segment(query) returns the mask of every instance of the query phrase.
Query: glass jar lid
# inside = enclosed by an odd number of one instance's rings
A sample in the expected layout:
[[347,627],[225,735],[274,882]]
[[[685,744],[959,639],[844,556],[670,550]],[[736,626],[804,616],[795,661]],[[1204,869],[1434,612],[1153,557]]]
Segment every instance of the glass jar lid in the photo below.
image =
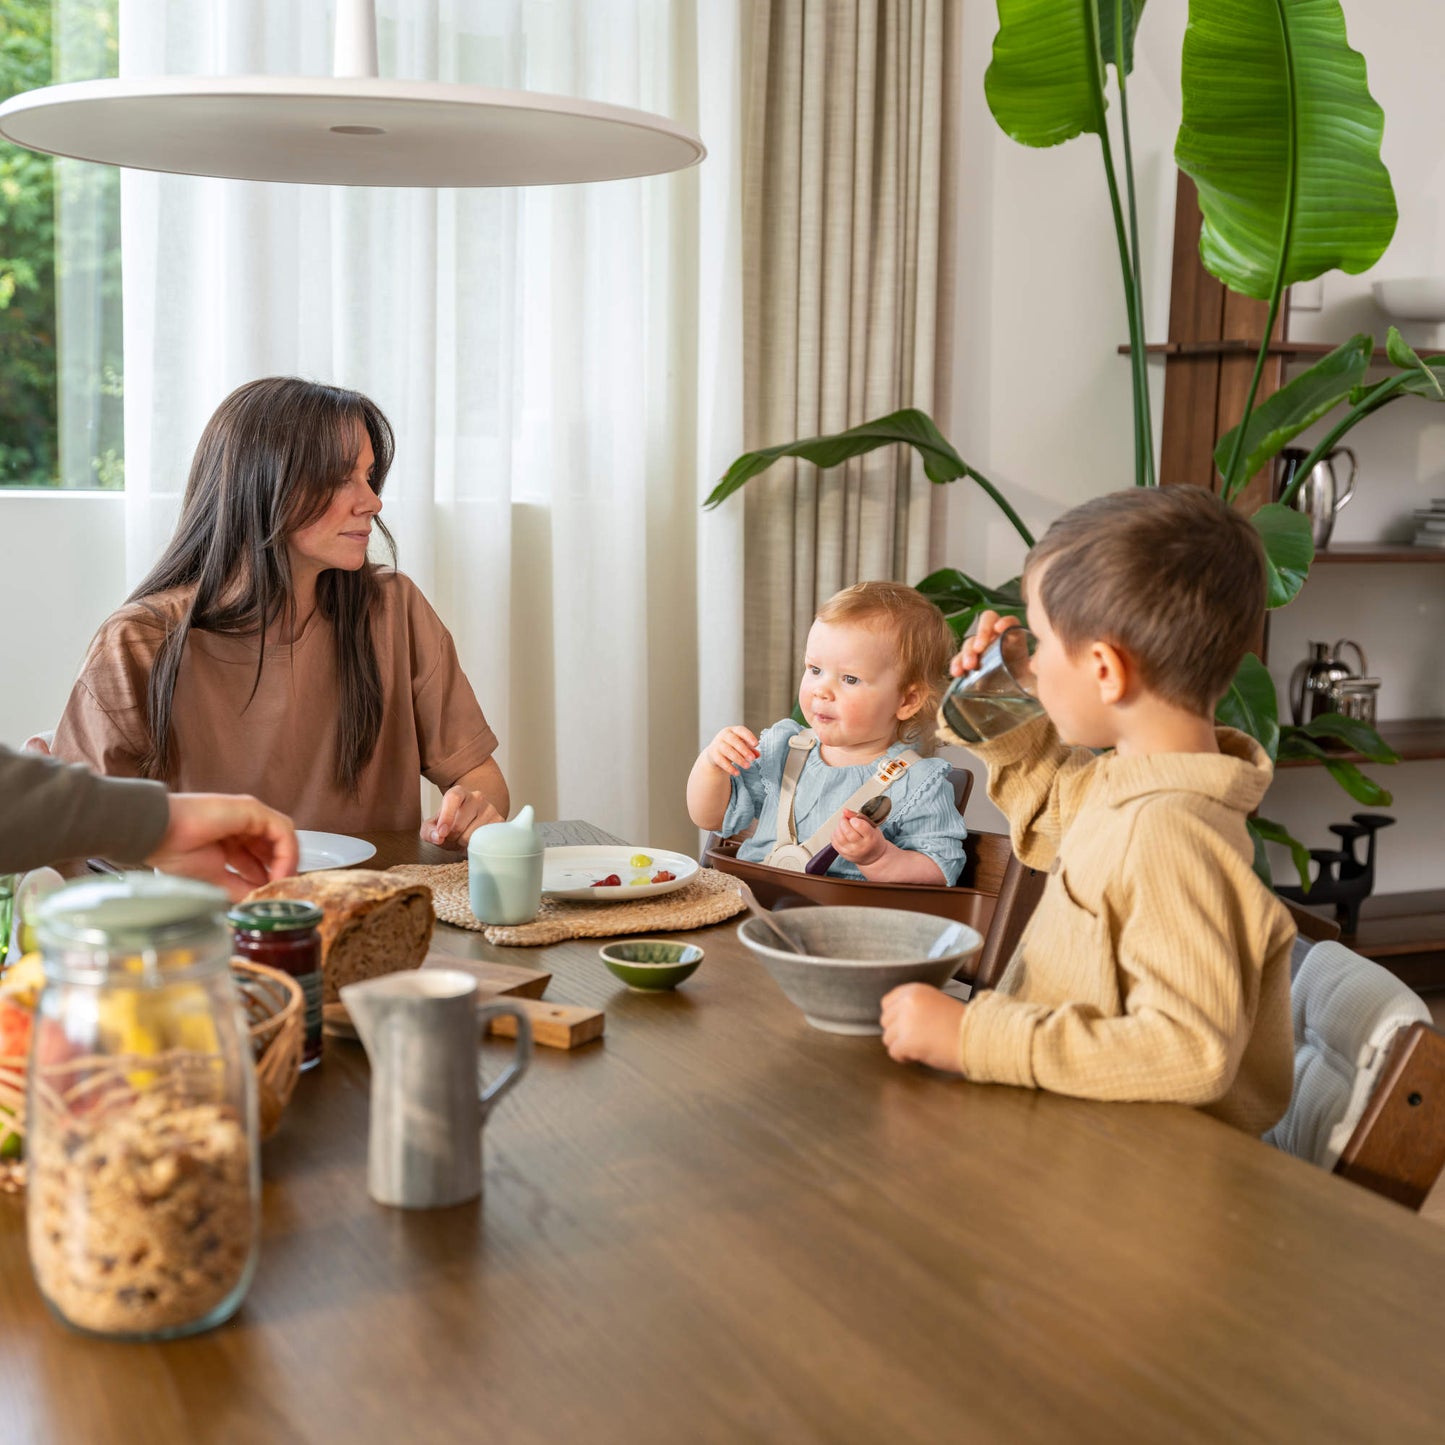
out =
[[39,908],[37,918],[41,941],[65,949],[78,947],[109,952],[137,952],[172,947],[201,934],[217,929],[228,900],[222,889],[194,880],[142,871],[76,881],[48,896]]
[[234,928],[250,931],[276,932],[315,928],[323,919],[323,910],[315,904],[305,900],[285,899],[270,899],[236,904],[227,914],[227,919]]

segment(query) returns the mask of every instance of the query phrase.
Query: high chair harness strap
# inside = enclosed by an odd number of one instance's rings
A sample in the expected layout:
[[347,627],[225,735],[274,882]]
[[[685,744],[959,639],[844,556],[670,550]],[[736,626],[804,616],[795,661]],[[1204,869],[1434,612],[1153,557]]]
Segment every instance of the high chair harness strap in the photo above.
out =
[[796,788],[809,756],[818,742],[816,732],[803,730],[789,738],[789,750],[780,785],[778,812],[778,838],[766,861],[772,865],[801,872],[809,860],[828,843],[845,810],[857,811],[864,803],[880,795],[921,756],[909,748],[895,757],[882,759],[874,772],[809,838],[798,843],[794,814]]

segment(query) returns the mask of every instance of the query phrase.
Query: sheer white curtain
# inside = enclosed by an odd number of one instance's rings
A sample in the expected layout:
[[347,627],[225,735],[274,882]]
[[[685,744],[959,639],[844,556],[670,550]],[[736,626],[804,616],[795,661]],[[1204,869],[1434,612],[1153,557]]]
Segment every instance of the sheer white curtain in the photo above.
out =
[[[740,717],[741,661],[738,626],[741,541],[736,516],[700,515],[697,503],[741,445],[740,274],[736,169],[740,126],[737,0],[381,0],[379,33],[382,74],[554,91],[662,111],[699,130],[711,152],[702,168],[676,176],[579,187],[468,191],[317,189],[125,172],[122,199],[126,379],[127,575],[133,586],[170,535],[191,452],[206,418],[231,387],[260,374],[295,373],[364,390],[387,411],[399,439],[383,515],[399,541],[400,566],[420,583],[454,634],[464,666],[500,736],[514,803],[533,802],[542,816],[585,817],[632,838],[687,845],[682,789],[700,732],[699,693],[709,716]],[[121,0],[121,73],[330,73],[330,7],[284,0]]]

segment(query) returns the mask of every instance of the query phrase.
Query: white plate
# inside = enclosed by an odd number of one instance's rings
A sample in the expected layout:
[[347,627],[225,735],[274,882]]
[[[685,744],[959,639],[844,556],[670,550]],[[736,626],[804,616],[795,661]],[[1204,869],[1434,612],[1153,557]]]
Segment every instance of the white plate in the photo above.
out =
[[364,840],[353,836],[314,831],[298,830],[297,835],[300,846],[298,873],[348,867],[371,858],[376,852],[375,846]]
[[[644,845],[636,847],[587,846],[547,847],[544,852],[542,896],[565,899],[623,901],[654,897],[680,888],[697,873],[699,864],[690,857]],[[631,883],[634,878],[650,878],[659,871],[669,871],[675,875],[674,879],[658,883]],[[596,887],[595,880],[616,874],[622,886]],[[630,859],[638,855],[647,855],[651,861],[647,867],[632,867]]]

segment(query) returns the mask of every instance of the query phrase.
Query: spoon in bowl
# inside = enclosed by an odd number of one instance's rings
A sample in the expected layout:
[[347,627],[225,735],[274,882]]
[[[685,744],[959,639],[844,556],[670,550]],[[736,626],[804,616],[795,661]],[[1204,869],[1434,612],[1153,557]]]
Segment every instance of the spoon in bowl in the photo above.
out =
[[739,887],[743,898],[753,916],[761,920],[780,946],[790,952],[799,954],[803,951],[774,921],[769,910],[763,908],[747,884],[739,879]]

